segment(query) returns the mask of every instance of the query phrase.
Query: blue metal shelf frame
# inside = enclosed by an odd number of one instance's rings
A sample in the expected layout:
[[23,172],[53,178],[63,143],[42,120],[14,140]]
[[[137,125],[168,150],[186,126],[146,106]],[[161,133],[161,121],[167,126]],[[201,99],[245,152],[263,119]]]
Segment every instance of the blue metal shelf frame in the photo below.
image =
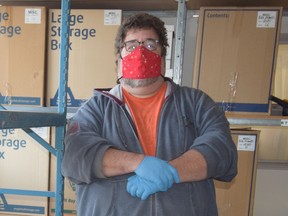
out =
[[[0,129],[21,128],[29,135],[41,144],[45,148],[56,157],[56,188],[55,192],[51,191],[21,190],[0,188],[0,195],[7,194],[34,196],[55,197],[55,216],[63,216],[64,184],[64,179],[61,173],[61,165],[64,151],[64,147],[63,143],[65,134],[67,107],[67,89],[68,73],[69,51],[69,21],[71,4],[71,0],[61,0],[61,12],[62,13],[61,32],[60,65],[59,72],[59,88],[58,95],[59,101],[57,113],[51,112],[40,112],[43,110],[47,110],[39,108],[27,109],[25,111],[9,110],[9,106],[5,107],[0,105],[0,109],[1,113],[0,118]],[[30,129],[32,127],[42,127],[45,126],[56,126],[55,149],[48,143]]]

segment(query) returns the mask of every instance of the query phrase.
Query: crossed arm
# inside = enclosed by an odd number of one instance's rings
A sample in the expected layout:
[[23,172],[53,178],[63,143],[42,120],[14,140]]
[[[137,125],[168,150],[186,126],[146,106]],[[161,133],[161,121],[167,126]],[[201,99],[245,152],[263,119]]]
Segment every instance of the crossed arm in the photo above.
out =
[[[143,154],[139,154],[128,152],[123,151],[110,148],[105,153],[103,159],[103,164],[102,171],[106,177],[110,177],[129,173],[134,172],[145,157]],[[202,155],[198,151],[191,149],[179,157],[169,162],[178,172],[179,177],[181,182],[186,182],[202,180],[206,178],[207,172],[207,166],[206,161]]]
[[102,170],[105,176],[110,177],[134,172],[137,174],[128,178],[127,191],[131,196],[134,196],[144,200],[150,195],[160,191],[166,191],[175,183],[202,180],[207,176],[207,166],[204,157],[198,152],[194,150],[189,150],[179,157],[169,162],[164,161],[154,157],[146,157],[142,154],[131,153],[110,148],[104,153]]

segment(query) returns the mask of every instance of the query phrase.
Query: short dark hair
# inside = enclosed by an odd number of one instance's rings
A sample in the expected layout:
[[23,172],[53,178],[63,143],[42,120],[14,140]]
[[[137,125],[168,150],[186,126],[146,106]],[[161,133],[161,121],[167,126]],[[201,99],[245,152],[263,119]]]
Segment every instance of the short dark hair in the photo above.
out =
[[154,29],[159,38],[159,43],[161,46],[161,56],[166,56],[167,51],[167,47],[169,46],[167,38],[167,30],[166,30],[164,22],[159,18],[154,16],[147,13],[138,13],[128,17],[128,18],[124,20],[122,24],[119,28],[115,41],[115,44],[116,54],[119,55],[123,46],[123,44],[124,40],[128,31],[132,29]]

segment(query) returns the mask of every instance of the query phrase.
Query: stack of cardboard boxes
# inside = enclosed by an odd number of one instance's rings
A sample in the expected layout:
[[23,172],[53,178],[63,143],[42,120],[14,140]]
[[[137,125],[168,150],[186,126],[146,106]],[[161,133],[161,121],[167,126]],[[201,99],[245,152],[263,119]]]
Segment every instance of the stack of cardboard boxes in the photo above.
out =
[[[210,7],[205,7],[200,9],[200,13],[193,76],[193,87],[198,88],[209,94],[227,114],[242,114],[251,115],[255,114],[270,115],[270,104],[269,97],[273,90],[273,82],[275,71],[277,51],[282,14],[282,8],[265,8],[218,7],[214,8]],[[257,158],[258,158],[259,131],[249,130],[232,130],[232,136],[237,147],[238,151],[238,176],[230,183],[226,183],[215,181],[217,201],[219,210],[219,215],[223,216],[236,215],[252,215],[256,175]]]
[[[8,105],[31,106],[57,106],[57,94],[59,82],[59,73],[61,22],[61,10],[50,10],[40,7],[0,7],[0,45],[1,49],[0,56],[0,104],[6,105],[0,109],[8,109]],[[78,107],[93,95],[93,88],[110,88],[115,85],[117,78],[114,47],[114,39],[122,18],[122,10],[71,10],[70,15],[69,71],[68,86],[68,107]],[[20,189],[26,190],[55,191],[56,158],[21,129],[2,129],[0,133],[0,144],[1,160],[0,167],[1,173],[5,173],[0,179],[1,188]],[[26,196],[12,195],[3,194],[0,200],[0,215],[13,214],[26,215],[55,215],[55,198]],[[64,205],[64,214],[76,214],[75,195],[75,186],[65,178]],[[54,130],[50,132],[50,128],[34,128],[35,132],[54,147],[55,135]],[[46,31],[47,16],[48,18],[48,31]]]
[[232,182],[227,183],[227,182],[214,181],[216,189],[216,193],[218,209],[219,216],[244,216],[253,215],[253,208],[255,189],[256,175],[257,163],[259,144],[259,138],[260,132],[256,130],[231,130],[232,137],[238,151],[238,173]]
[[[0,7],[0,45],[1,49],[0,54],[0,105],[9,105],[42,106],[44,97],[45,46],[46,42],[46,9],[42,7]],[[0,132],[0,169],[1,175],[0,182],[1,188],[13,189],[32,190],[47,191],[49,178],[49,153],[32,138],[21,129],[2,129]],[[48,202],[48,198],[32,196],[28,197],[4,194],[0,194],[0,214],[14,214],[25,215],[23,214],[43,215],[47,212]],[[49,142],[49,128],[35,128],[35,133],[39,135],[44,141]]]

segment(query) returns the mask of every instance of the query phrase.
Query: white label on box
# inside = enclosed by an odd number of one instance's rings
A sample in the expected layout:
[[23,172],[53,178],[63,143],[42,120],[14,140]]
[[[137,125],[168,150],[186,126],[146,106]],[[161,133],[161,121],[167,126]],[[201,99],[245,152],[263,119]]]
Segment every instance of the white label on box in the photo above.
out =
[[33,8],[25,8],[25,24],[41,24],[41,9]]
[[240,151],[255,151],[256,140],[256,136],[254,135],[239,135],[238,137],[238,141],[237,150]]
[[276,24],[277,11],[258,11],[257,18],[257,22],[256,27],[259,28],[275,28]]
[[121,23],[121,10],[105,10],[104,13],[104,25],[120,25]]

